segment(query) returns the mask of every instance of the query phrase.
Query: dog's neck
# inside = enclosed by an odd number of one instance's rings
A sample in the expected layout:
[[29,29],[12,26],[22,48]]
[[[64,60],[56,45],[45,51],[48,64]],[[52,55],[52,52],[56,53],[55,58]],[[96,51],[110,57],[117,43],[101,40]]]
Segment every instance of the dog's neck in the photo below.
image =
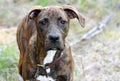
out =
[[[37,59],[38,57],[37,63],[40,63],[38,64],[43,65],[43,61],[47,54],[46,49],[45,51],[45,47],[43,41],[44,40],[40,40],[42,39],[37,35],[36,42],[37,40],[37,46],[36,44],[37,47],[36,48],[38,52],[38,54]],[[40,48],[40,49],[39,50],[39,48]]]
[[44,40],[41,40],[44,38],[41,38],[38,34],[37,32],[37,40],[36,38],[37,44],[37,48],[42,48],[40,49],[36,49],[40,52],[41,51],[46,51],[45,48],[44,44]]
[[[57,50],[50,50],[49,52],[48,50],[46,57],[45,56],[43,63],[43,68],[44,66],[44,65],[49,64],[50,64],[49,68],[47,68],[45,69],[48,75],[50,73],[50,68],[59,62],[61,60],[57,60],[61,57],[62,59],[62,54],[64,54]],[[35,79],[42,81],[57,81],[55,80],[51,77],[49,75],[47,77],[44,75],[40,75]],[[55,58],[56,56],[56,60]],[[57,57],[58,57],[58,58],[57,59]]]

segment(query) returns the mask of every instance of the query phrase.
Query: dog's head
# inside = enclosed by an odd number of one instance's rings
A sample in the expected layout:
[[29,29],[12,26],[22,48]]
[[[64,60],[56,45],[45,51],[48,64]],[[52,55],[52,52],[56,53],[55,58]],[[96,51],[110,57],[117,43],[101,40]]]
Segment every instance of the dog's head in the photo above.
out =
[[85,19],[80,15],[79,11],[74,8],[70,6],[64,6],[60,7],[56,6],[51,6],[49,7],[36,7],[30,11],[30,12],[28,16],[29,18],[34,20],[36,24],[37,29],[37,33],[40,38],[43,38],[41,39],[45,42],[44,43],[46,50],[53,50],[55,49],[60,50],[64,49],[65,43],[65,39],[68,33],[69,27],[69,20],[75,18],[77,18],[79,21],[82,27],[84,27],[85,21]]

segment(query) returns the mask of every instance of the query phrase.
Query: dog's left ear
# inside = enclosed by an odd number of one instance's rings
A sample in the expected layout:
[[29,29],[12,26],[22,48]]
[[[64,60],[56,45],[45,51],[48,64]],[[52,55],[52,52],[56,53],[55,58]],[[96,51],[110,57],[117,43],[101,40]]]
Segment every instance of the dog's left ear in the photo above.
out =
[[43,8],[40,6],[34,6],[34,7],[30,9],[28,16],[31,20],[32,19],[36,18]]
[[81,26],[84,27],[85,27],[85,19],[79,12],[79,11],[74,8],[74,7],[66,5],[67,6],[63,6],[63,10],[65,11],[68,16],[69,19],[77,18],[78,19]]

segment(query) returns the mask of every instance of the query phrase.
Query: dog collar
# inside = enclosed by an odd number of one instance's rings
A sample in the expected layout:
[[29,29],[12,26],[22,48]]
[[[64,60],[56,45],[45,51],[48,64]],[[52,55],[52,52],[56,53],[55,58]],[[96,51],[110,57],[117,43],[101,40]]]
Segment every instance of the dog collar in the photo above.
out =
[[53,67],[55,64],[60,63],[58,62],[62,60],[63,53],[60,54],[62,55],[50,63],[44,64],[46,65],[37,64],[37,67],[44,67],[42,68],[47,69]]
[[39,64],[37,64],[37,67],[43,67],[43,65]]

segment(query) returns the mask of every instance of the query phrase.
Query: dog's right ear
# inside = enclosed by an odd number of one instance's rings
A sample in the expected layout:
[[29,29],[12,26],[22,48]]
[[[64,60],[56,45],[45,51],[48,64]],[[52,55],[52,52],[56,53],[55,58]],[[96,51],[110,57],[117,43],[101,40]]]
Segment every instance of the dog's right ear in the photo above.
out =
[[64,11],[65,11],[68,16],[69,19],[77,18],[78,19],[81,26],[84,27],[85,27],[85,18],[81,15],[79,11],[73,7],[68,5],[65,5],[62,7]]
[[41,11],[42,9],[42,7],[38,6],[34,6],[36,7],[33,7],[30,11],[28,15],[28,18],[32,19],[36,18]]

